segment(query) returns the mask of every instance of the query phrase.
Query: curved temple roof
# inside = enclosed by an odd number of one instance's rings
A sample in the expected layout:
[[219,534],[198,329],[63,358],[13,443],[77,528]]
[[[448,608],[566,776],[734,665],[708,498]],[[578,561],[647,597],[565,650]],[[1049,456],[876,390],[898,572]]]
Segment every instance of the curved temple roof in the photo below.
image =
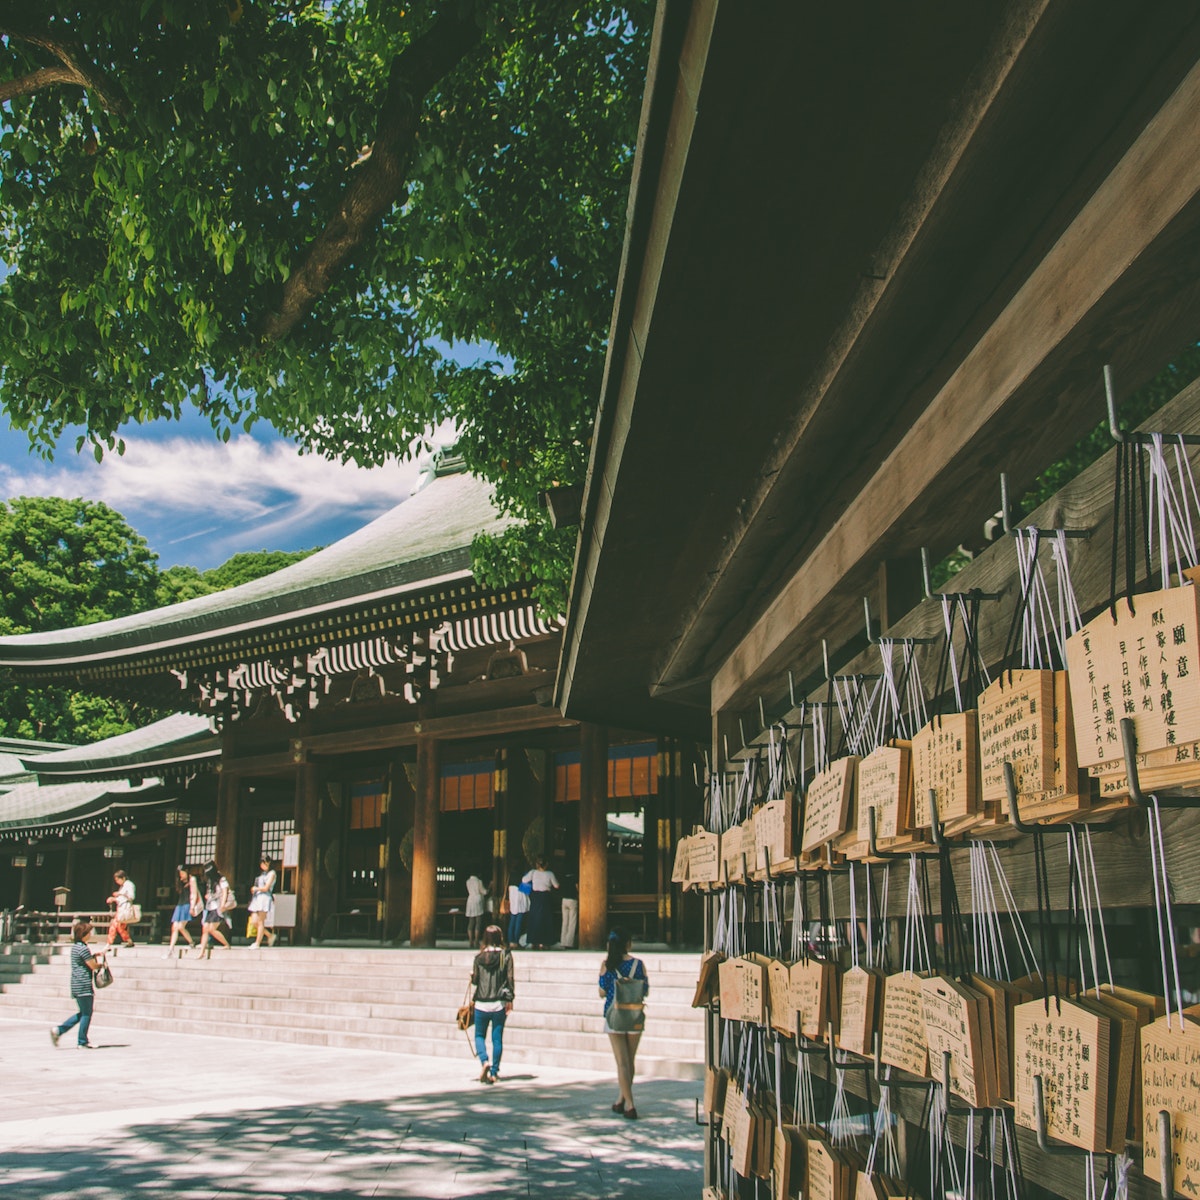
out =
[[498,533],[514,521],[495,510],[490,485],[465,473],[439,475],[417,493],[363,528],[306,559],[261,579],[182,603],[87,626],[0,638],[0,667],[51,670],[181,646],[320,613],[332,607],[470,576],[470,543],[479,533]]

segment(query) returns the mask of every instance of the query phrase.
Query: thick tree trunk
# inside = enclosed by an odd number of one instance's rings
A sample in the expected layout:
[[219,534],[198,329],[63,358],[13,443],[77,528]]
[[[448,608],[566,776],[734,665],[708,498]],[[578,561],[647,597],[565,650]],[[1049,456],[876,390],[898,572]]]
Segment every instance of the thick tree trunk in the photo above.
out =
[[320,234],[313,240],[283,286],[279,307],[263,319],[259,332],[265,341],[278,341],[287,335],[325,292],[359,246],[403,194],[411,164],[423,99],[428,91],[457,66],[480,41],[481,31],[477,5],[460,5],[442,16],[393,61],[370,155],[357,165],[337,209]]

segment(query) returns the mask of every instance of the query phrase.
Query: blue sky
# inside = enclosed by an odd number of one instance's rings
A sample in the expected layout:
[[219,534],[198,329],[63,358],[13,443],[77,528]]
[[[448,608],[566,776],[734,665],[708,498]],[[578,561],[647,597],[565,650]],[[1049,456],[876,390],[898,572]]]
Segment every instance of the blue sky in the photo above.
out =
[[[65,435],[52,462],[30,455],[26,434],[13,432],[0,414],[0,498],[50,495],[101,500],[120,512],[159,556],[161,568],[184,562],[206,570],[242,550],[295,549],[328,544],[356,529],[408,497],[418,476],[417,462],[395,463],[369,470],[301,454],[261,421],[251,434],[238,434],[223,444],[200,415],[190,411],[179,421],[161,421],[125,430],[126,455],[107,454],[99,464],[89,450],[75,454],[75,433]],[[450,441],[448,430],[438,440]]]

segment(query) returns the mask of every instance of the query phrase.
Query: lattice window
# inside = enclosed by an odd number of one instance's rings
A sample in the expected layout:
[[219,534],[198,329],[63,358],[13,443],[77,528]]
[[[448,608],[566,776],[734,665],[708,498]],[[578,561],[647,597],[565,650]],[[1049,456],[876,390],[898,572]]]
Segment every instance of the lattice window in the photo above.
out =
[[284,836],[294,833],[294,820],[290,819],[264,821],[262,825],[260,857],[268,855],[276,864],[281,860],[282,856]]
[[192,826],[188,828],[185,849],[185,858],[188,865],[201,866],[214,858],[215,854],[217,827],[213,826]]

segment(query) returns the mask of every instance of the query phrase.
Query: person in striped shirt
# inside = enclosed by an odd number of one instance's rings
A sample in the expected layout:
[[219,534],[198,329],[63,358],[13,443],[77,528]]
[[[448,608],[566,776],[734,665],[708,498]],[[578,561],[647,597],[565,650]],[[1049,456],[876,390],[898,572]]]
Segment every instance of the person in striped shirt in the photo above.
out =
[[77,1012],[57,1026],[50,1027],[50,1039],[56,1047],[61,1036],[72,1028],[78,1026],[78,1048],[93,1048],[87,1036],[93,1013],[94,999],[93,973],[99,968],[104,951],[94,954],[86,942],[92,931],[92,925],[85,920],[77,920],[72,927],[73,942],[70,954],[70,992],[77,1005]]

